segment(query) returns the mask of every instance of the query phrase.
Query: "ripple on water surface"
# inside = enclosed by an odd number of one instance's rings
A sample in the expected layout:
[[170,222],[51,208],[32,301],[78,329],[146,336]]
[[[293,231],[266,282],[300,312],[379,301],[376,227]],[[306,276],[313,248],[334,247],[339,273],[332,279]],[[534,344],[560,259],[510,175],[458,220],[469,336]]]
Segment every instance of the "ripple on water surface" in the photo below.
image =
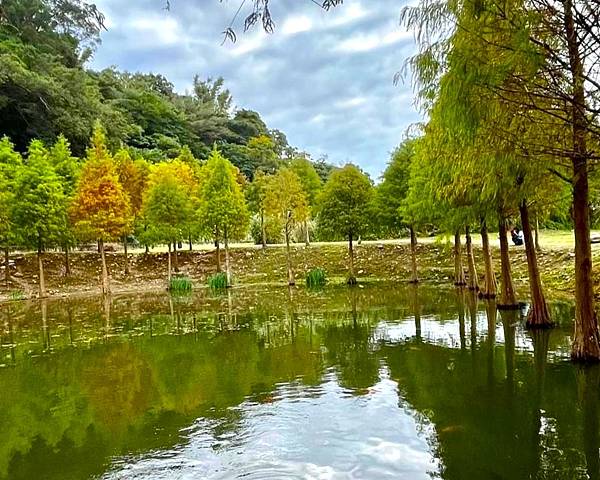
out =
[[222,423],[231,421],[200,419],[183,433],[187,440],[170,451],[151,453],[135,458],[128,457],[116,459],[111,470],[102,478],[109,479],[227,479],[231,478],[256,479],[383,479],[388,478],[429,479],[437,467],[422,427],[417,425],[413,416],[403,408],[398,408],[398,393],[396,383],[387,378],[387,372],[382,367],[381,380],[359,397],[341,386],[333,371],[327,374],[322,384],[317,387],[303,385],[298,382],[279,385],[268,403],[245,402],[227,411],[237,422],[222,433]]

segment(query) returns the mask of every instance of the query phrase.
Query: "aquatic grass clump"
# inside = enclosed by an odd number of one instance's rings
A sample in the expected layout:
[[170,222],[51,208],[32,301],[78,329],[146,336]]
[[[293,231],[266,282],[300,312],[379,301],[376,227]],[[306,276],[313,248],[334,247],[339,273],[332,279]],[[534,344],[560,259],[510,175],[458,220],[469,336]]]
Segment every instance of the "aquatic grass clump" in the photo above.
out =
[[326,272],[321,268],[314,268],[307,273],[306,281],[307,287],[317,287],[325,285],[327,281],[326,276]]
[[26,299],[26,297],[25,293],[21,290],[11,290],[9,294],[9,300],[14,301],[20,301]]
[[209,287],[214,290],[227,289],[227,276],[225,272],[221,272],[208,277],[208,283]]
[[169,284],[169,291],[175,293],[182,293],[191,292],[193,286],[192,281],[189,277],[183,276],[172,277]]

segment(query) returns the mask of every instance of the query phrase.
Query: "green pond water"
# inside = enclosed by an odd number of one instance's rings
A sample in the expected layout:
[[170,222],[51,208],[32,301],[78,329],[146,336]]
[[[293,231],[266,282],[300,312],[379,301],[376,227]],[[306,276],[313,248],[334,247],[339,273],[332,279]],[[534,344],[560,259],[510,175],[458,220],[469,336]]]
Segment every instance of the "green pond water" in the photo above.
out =
[[236,289],[218,297],[202,291],[190,297],[172,299],[164,293],[117,297],[9,304],[1,309],[0,392],[0,478],[21,479],[387,479],[600,479],[599,428],[600,369],[575,367],[568,360],[573,311],[570,304],[552,303],[552,313],[561,326],[550,331],[527,333],[520,312],[496,312],[495,305],[479,301],[467,292],[436,286],[373,285],[362,288],[330,287],[314,292],[281,288]]

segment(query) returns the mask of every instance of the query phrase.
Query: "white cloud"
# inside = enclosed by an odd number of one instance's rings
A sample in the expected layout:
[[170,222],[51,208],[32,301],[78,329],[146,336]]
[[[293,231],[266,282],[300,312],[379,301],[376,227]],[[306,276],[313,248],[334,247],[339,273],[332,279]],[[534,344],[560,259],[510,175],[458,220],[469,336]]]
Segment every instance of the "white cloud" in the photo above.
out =
[[175,45],[185,40],[185,36],[182,32],[176,19],[170,16],[152,15],[151,16],[132,19],[125,28],[130,28],[146,43],[157,43],[161,45]]
[[286,19],[283,24],[281,28],[281,33],[285,35],[291,35],[308,31],[312,29],[313,24],[311,19],[304,15],[299,16],[293,16]]
[[367,102],[367,98],[363,97],[355,97],[347,99],[341,100],[335,103],[336,108],[345,109],[354,108],[362,105],[366,103]]
[[412,34],[408,32],[400,30],[400,28],[396,26],[395,30],[383,34],[380,32],[375,32],[364,34],[361,33],[341,42],[334,47],[334,50],[343,53],[350,53],[367,52],[398,43],[404,40],[412,38]]

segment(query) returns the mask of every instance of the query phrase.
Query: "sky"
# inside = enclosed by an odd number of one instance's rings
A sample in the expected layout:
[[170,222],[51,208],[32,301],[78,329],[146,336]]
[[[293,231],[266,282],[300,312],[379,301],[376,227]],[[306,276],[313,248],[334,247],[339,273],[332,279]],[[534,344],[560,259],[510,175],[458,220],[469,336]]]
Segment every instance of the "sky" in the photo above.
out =
[[287,135],[290,144],[308,152],[315,158],[326,155],[331,163],[338,165],[351,162],[359,165],[377,181],[389,160],[390,152],[404,139],[407,127],[421,119],[414,105],[410,76],[395,86],[393,80],[396,72],[403,70],[406,59],[415,52],[414,36],[399,25],[400,11],[406,0],[345,0],[342,6],[326,12],[310,0],[270,0],[276,31],[270,35],[257,28],[247,33],[243,33],[244,8],[236,21],[237,42],[222,44],[222,32],[231,22],[242,0],[170,0],[170,11],[164,10],[165,0],[94,0],[106,17],[106,31],[91,63],[91,68],[100,69],[112,66],[133,72],[160,73],[166,76],[180,93],[191,89],[194,74],[203,78],[223,76],[237,107],[258,111],[269,127],[279,129]]

